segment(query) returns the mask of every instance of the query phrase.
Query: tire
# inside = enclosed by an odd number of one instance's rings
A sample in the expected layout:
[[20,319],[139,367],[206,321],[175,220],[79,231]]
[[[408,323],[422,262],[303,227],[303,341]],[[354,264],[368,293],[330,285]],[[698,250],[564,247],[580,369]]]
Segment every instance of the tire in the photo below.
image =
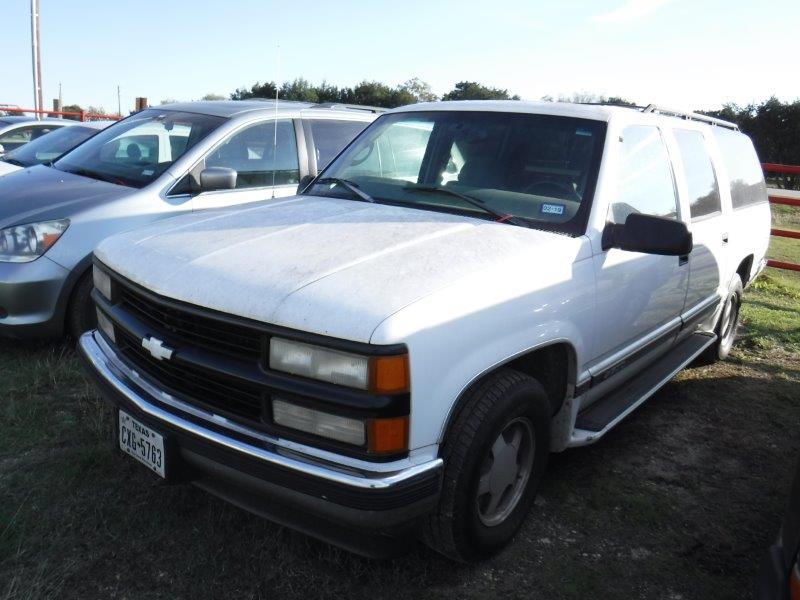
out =
[[[444,463],[442,490],[438,506],[428,518],[423,534],[424,543],[446,556],[462,562],[470,562],[491,556],[508,544],[520,527],[529,512],[546,467],[550,448],[550,406],[545,390],[535,379],[510,369],[502,369],[479,382],[468,391],[444,442],[441,453]],[[513,446],[519,434],[519,441],[515,452]]]
[[95,328],[97,324],[95,308],[91,295],[93,284],[92,272],[91,270],[80,278],[73,291],[67,310],[66,322],[67,332],[73,341],[77,341],[83,333]]
[[743,293],[743,286],[740,276],[736,273],[715,329],[717,340],[703,352],[700,358],[702,364],[710,364],[726,359],[729,355],[735,341],[738,327],[741,304]]

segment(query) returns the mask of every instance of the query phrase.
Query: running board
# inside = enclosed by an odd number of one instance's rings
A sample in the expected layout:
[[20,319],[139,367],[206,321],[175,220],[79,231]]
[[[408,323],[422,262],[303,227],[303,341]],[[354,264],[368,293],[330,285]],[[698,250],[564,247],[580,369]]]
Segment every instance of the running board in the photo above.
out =
[[620,422],[675,376],[681,370],[696,358],[718,338],[715,334],[695,333],[620,387],[594,403],[578,414],[574,430],[568,445],[570,447],[586,445],[595,442]]

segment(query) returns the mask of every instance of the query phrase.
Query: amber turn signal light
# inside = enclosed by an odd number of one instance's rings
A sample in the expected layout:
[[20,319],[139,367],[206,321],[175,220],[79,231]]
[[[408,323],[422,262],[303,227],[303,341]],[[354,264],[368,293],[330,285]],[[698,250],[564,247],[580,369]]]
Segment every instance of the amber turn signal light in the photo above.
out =
[[409,375],[408,354],[402,355],[372,357],[370,361],[370,391],[374,393],[385,394],[392,394],[406,392],[409,390]]
[[402,417],[379,419],[372,419],[368,421],[368,451],[376,453],[388,453],[404,451],[408,449],[409,419],[407,415]]

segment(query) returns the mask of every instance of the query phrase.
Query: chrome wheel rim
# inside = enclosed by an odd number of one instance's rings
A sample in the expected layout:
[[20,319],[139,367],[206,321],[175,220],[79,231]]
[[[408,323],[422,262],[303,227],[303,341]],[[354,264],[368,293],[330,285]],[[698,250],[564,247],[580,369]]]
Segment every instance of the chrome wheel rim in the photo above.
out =
[[476,497],[477,512],[481,522],[488,527],[496,526],[504,522],[517,506],[524,493],[532,471],[535,452],[535,435],[530,419],[519,417],[509,422],[494,441],[482,463]]

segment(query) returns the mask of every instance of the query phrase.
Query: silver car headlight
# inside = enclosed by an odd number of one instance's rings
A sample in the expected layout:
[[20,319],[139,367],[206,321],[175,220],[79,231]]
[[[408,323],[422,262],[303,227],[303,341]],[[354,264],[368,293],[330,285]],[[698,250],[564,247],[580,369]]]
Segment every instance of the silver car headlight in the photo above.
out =
[[27,224],[7,228],[0,230],[0,262],[13,262],[18,263],[31,262],[41,256],[51,248],[66,230],[69,225],[69,219],[58,220]]

